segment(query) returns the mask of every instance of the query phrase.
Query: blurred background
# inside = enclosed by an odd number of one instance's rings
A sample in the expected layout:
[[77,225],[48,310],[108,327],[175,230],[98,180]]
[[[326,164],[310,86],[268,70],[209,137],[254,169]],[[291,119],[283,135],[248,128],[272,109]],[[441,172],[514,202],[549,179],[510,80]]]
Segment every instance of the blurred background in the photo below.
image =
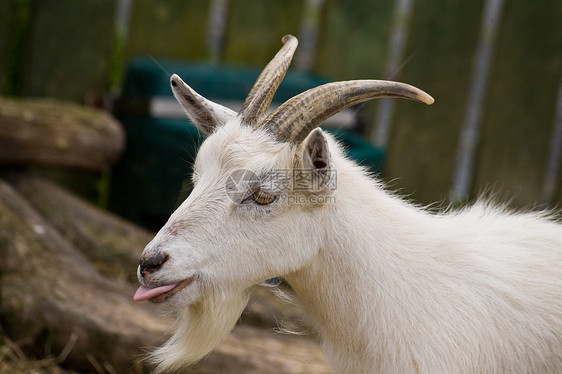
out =
[[[308,88],[331,81],[355,79],[388,79],[409,83],[431,94],[437,100],[431,107],[403,100],[376,100],[351,109],[325,126],[345,143],[349,156],[377,173],[393,188],[419,204],[464,205],[484,193],[517,208],[560,207],[562,176],[560,168],[562,145],[562,2],[558,0],[358,0],[352,1],[318,0],[0,0],[0,106],[0,148],[17,153],[9,133],[18,132],[7,126],[8,110],[29,97],[57,104],[103,109],[116,119],[124,140],[100,163],[75,162],[69,166],[37,159],[27,162],[0,154],[2,176],[23,168],[65,187],[91,203],[150,230],[157,230],[190,190],[190,165],[202,138],[173,101],[169,87],[169,74],[177,73],[204,96],[235,108],[240,105],[262,68],[280,48],[283,34],[297,35],[300,43],[290,71],[275,98],[275,105]],[[143,249],[140,244],[124,258],[133,258]],[[20,182],[9,182],[20,191],[30,191]],[[142,233],[139,243],[148,240],[150,233]],[[39,115],[22,115],[23,122]],[[61,351],[68,341],[61,338]],[[25,111],[31,107],[23,101]],[[66,126],[58,136],[64,137]]]
[[559,162],[560,91],[562,71],[562,3],[556,0],[512,1],[399,0],[395,1],[358,0],[353,2],[329,0],[235,0],[191,1],[105,0],[91,1],[53,0],[4,0],[0,5],[0,93],[9,96],[37,96],[92,103],[97,98],[120,95],[132,58],[147,58],[155,71],[164,75],[176,72],[159,70],[159,61],[185,61],[224,67],[251,67],[259,71],[280,48],[282,35],[290,33],[300,38],[300,45],[291,70],[307,72],[326,80],[370,79],[392,79],[409,83],[421,88],[435,97],[436,102],[431,108],[397,100],[388,108],[376,101],[361,107],[363,122],[358,131],[363,138],[385,150],[383,178],[416,201],[424,204],[440,201],[473,199],[486,189],[494,190],[498,199],[511,201],[514,206],[525,207],[535,203],[557,205],[561,201]]

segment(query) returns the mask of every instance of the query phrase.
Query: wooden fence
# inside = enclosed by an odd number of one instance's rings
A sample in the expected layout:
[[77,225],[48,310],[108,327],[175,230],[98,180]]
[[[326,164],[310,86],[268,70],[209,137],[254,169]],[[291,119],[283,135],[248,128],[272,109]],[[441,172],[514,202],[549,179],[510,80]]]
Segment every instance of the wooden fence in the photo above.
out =
[[[334,80],[367,78],[400,80],[421,87],[437,99],[431,108],[404,101],[393,102],[390,114],[380,115],[382,104],[370,103],[363,107],[369,124],[365,136],[386,146],[387,159],[383,178],[418,202],[448,201],[459,174],[461,137],[470,160],[468,179],[453,197],[474,199],[483,190],[494,190],[497,198],[519,207],[539,203],[560,204],[562,197],[559,161],[562,132],[556,125],[562,121],[561,97],[562,67],[562,2],[558,0],[415,0],[357,0],[353,1],[319,0],[160,0],[7,0],[0,3],[0,94],[46,96],[82,101],[91,96],[115,91],[127,59],[133,56],[149,54],[155,58],[198,60],[234,65],[263,66],[279,48],[281,36],[288,33],[299,36],[304,53],[296,57],[295,65]],[[381,137],[380,123],[385,116],[390,118],[385,135]]]

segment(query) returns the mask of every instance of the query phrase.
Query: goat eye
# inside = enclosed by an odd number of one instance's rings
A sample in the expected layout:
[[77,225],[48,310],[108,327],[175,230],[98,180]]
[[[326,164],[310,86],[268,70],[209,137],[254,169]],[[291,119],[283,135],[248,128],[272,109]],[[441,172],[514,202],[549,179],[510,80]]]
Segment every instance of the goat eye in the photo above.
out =
[[273,194],[262,190],[258,190],[253,193],[252,198],[257,204],[262,205],[266,205],[271,203],[275,201],[276,197],[277,196]]

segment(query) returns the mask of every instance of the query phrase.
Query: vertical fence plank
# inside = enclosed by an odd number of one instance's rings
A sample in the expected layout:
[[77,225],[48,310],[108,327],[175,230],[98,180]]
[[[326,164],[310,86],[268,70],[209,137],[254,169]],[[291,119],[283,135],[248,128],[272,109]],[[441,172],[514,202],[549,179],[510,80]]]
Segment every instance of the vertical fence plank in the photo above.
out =
[[32,4],[32,0],[8,0],[0,2],[0,94],[5,95],[16,95],[21,94],[21,85],[23,72],[22,67],[24,63],[25,51],[29,30]]
[[560,173],[560,164],[562,161],[562,76],[561,74],[556,103],[552,134],[550,141],[549,154],[543,181],[541,197],[541,204],[546,207],[548,207],[552,205]]
[[265,1],[243,0],[235,0],[232,6],[228,31],[226,39],[224,61],[229,64],[244,65],[263,67],[275,54],[281,46],[281,38],[286,34],[298,35],[303,5],[303,0],[271,0]]
[[526,207],[540,201],[543,181],[555,112],[558,85],[562,68],[562,24],[559,19],[562,12],[562,2],[555,0],[538,0],[533,2],[517,1],[506,1],[504,22],[498,40],[494,65],[492,70],[486,110],[482,119],[481,141],[478,150],[473,184],[471,193],[473,198],[483,191],[492,190],[498,200],[509,201],[515,207]]
[[436,101],[431,107],[406,101],[396,101],[393,125],[389,138],[384,175],[385,179],[391,181],[393,188],[399,189],[416,201],[426,203],[445,200],[449,190],[463,110],[470,81],[471,62],[478,36],[479,20],[482,12],[483,0],[461,2],[448,0],[417,0],[413,16],[408,46],[404,55],[408,62],[402,69],[400,80],[415,85],[432,95]]
[[105,93],[109,88],[109,60],[114,40],[114,26],[115,4],[113,0],[84,1],[62,0],[35,0],[33,4],[33,13],[23,68],[22,95],[31,96],[49,96],[67,100],[83,101],[86,93],[93,92]]
[[136,56],[145,56],[150,55],[157,59],[162,58],[202,60],[210,57],[206,46],[206,31],[209,7],[209,1],[191,0],[169,0],[163,1],[141,0],[134,0],[133,3],[128,42],[125,51],[126,59]]
[[211,63],[216,64],[220,63],[222,60],[225,35],[227,23],[230,0],[211,0],[207,26],[207,34],[206,43],[209,50]]
[[300,70],[306,71],[310,71],[313,65],[315,56],[318,33],[320,26],[320,21],[321,12],[325,2],[325,0],[305,0],[305,7],[301,16],[301,24],[299,34],[299,48],[296,53],[295,60],[295,67]]
[[[388,44],[388,53],[385,70],[384,79],[390,79],[394,80],[398,79],[400,67],[407,62],[404,57],[415,0],[400,0],[396,2],[394,17],[393,28]],[[388,140],[393,117],[395,100],[386,98],[378,101],[377,112],[374,124],[375,127],[371,137],[372,143],[382,147],[386,147]]]
[[471,84],[459,144],[456,161],[456,168],[454,173],[450,200],[455,204],[461,204],[467,201],[472,181],[475,153],[479,138],[480,124],[488,87],[488,79],[498,32],[502,17],[504,0],[487,0],[484,9],[479,40],[473,65]]
[[317,57],[313,67],[315,72],[336,80],[370,78],[380,78],[384,68],[384,58],[387,52],[385,42],[388,38],[392,22],[393,2],[365,0],[357,0],[352,3],[333,0],[327,0],[325,7],[323,21],[322,32],[319,36],[318,41]]

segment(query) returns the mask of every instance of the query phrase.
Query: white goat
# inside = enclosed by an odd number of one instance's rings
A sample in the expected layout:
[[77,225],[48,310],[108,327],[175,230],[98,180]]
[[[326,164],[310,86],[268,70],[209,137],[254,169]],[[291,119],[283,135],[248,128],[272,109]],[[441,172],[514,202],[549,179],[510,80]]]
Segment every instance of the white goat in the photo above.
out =
[[[404,84],[380,81],[356,81],[331,83],[297,95],[266,117],[271,100],[287,69],[297,45],[296,38],[287,35],[284,46],[263,71],[238,114],[198,95],[175,74],[171,79],[172,90],[194,124],[208,136],[199,151],[193,169],[194,190],[144,250],[138,271],[141,285],[134,298],[166,304],[177,315],[173,337],[153,355],[160,371],[173,370],[201,359],[234,327],[254,286],[271,277],[282,276],[290,284],[314,320],[329,361],[337,373],[475,373],[562,373],[562,226],[546,213],[515,214],[480,203],[457,213],[431,214],[389,193],[361,168],[343,156],[341,147],[327,134],[316,128],[326,118],[351,105],[380,96],[404,97],[431,104],[434,99],[420,90]],[[239,180],[238,170],[252,171],[256,178],[242,179],[245,189],[227,195]],[[272,175],[299,183],[270,183]]]

